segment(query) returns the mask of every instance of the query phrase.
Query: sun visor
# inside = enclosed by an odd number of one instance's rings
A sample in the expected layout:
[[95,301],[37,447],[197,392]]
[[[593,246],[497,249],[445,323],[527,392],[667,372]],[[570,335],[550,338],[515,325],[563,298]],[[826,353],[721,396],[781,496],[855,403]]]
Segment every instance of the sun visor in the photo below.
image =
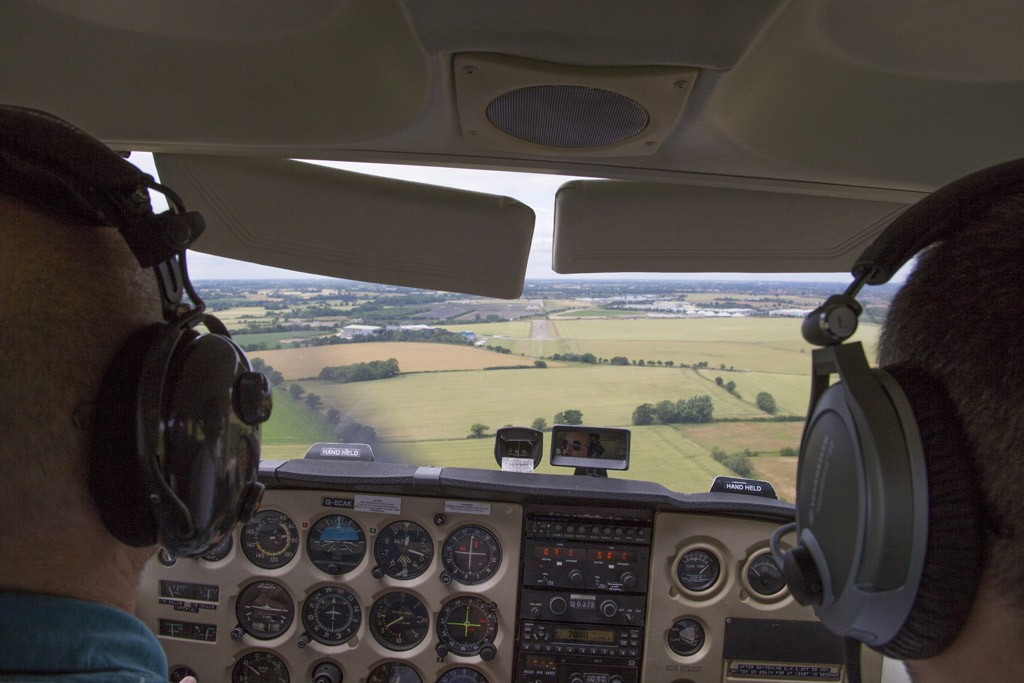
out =
[[156,154],[155,159],[161,181],[179,193],[190,210],[202,211],[208,228],[196,246],[200,252],[320,275],[372,282],[513,299],[521,295],[535,221],[533,210],[516,199],[355,173],[295,161],[257,158]]
[[918,198],[915,192],[865,192],[860,188],[849,188],[849,194],[875,194],[879,196],[840,196],[842,188],[811,194],[786,191],[657,183],[588,180],[567,182],[556,194],[552,268],[559,273],[640,272],[848,272],[861,252],[891,221]]

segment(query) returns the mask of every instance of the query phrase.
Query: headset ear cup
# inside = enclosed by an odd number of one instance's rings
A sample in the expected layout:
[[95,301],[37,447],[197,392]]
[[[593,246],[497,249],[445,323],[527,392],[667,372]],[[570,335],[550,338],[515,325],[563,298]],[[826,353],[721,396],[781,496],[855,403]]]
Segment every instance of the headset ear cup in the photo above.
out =
[[91,494],[106,527],[116,539],[131,546],[142,547],[156,544],[158,535],[157,522],[148,499],[150,484],[145,467],[137,448],[141,374],[151,353],[161,336],[171,330],[165,324],[154,324],[141,329],[130,335],[114,357],[104,377],[96,400],[89,456],[89,484]]
[[940,653],[950,645],[963,627],[977,591],[982,567],[982,533],[981,494],[974,471],[968,444],[958,413],[943,383],[933,376],[911,367],[894,366],[883,369],[900,385],[915,417],[925,456],[928,484],[928,537],[924,568],[915,600],[903,626],[892,640],[876,649],[886,655],[901,659],[925,659]]

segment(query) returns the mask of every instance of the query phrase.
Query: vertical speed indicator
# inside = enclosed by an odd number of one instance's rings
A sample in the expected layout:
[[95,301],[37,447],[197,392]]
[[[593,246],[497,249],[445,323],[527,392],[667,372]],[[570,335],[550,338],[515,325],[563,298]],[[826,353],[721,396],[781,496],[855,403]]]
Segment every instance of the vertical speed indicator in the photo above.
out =
[[454,579],[463,585],[474,585],[486,581],[497,572],[501,564],[502,558],[501,548],[496,538],[491,532],[480,526],[464,526],[451,533],[444,543],[442,551],[442,561],[445,568]]

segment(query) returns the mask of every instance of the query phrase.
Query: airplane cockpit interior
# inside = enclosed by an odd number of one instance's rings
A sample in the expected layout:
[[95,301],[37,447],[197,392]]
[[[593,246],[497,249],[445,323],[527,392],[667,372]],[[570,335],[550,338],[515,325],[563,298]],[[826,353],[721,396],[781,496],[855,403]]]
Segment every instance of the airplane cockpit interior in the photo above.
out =
[[[115,220],[135,254],[155,269],[172,338],[201,336],[190,360],[146,362],[131,401],[104,393],[111,417],[98,426],[123,452],[91,475],[93,496],[135,488],[130,507],[99,504],[106,527],[131,546],[160,546],[143,570],[135,614],[158,638],[175,683],[621,683],[909,682],[902,663],[949,644],[919,639],[920,591],[961,590],[929,584],[930,535],[959,528],[928,507],[927,469],[914,417],[870,371],[881,315],[874,294],[941,235],[918,229],[940,207],[984,202],[969,185],[943,186],[1024,152],[1024,4],[786,0],[439,2],[392,0],[167,2],[26,0],[0,3],[0,150],[5,174],[37,166],[79,188],[93,222]],[[828,275],[827,286],[775,308],[804,308],[800,317],[717,313],[710,364],[661,351],[702,341],[676,337],[697,311],[639,310],[643,294],[541,293],[530,287],[538,266],[583,284],[637,273],[642,283],[689,274],[771,282],[792,273]],[[261,285],[228,293],[204,264],[214,257],[380,288],[288,294],[306,313],[272,317],[279,328],[255,329],[287,286]],[[441,324],[422,316],[457,297],[522,305],[516,316],[451,317],[445,325],[461,345],[433,343],[459,360],[423,361],[405,337]],[[786,479],[769,469],[731,470],[698,433],[668,423],[695,423],[732,445],[777,452],[793,438]],[[276,422],[302,415],[331,424],[336,437],[275,442]],[[612,347],[630,316],[666,325],[664,336],[629,341],[655,365]],[[745,347],[748,320],[771,324],[768,361]],[[63,135],[74,156],[39,159],[33,141]],[[677,485],[677,469],[707,460],[698,486]],[[547,205],[531,205],[519,184],[550,184]],[[442,181],[456,171],[485,178],[472,189]],[[150,190],[155,209],[139,209],[125,188]],[[340,377],[346,366],[385,372],[388,379]],[[657,439],[671,439],[685,455],[662,461]],[[409,317],[380,323],[379,309],[391,306]],[[338,349],[351,365],[310,360]],[[324,327],[344,344],[311,344]],[[1024,187],[1020,165],[996,168]],[[671,395],[668,381],[708,388]],[[672,421],[656,412],[662,399],[682,416]],[[729,299],[708,289],[686,303]],[[377,429],[341,435],[356,419]],[[460,373],[472,353],[493,356]]]

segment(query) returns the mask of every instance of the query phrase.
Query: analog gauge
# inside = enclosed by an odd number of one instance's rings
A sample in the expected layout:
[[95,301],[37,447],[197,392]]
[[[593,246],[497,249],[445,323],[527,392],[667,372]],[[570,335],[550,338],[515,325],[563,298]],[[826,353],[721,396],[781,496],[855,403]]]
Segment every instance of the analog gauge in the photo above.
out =
[[271,569],[284,566],[295,557],[298,547],[299,539],[296,527],[290,518],[282,512],[266,510],[257,513],[242,529],[240,542],[245,555],[252,563],[262,568]]
[[455,598],[442,606],[437,618],[437,630],[439,639],[447,646],[452,654],[463,656],[470,656],[478,654],[482,646],[493,642],[497,633],[497,617],[494,604],[475,597],[465,596]]
[[367,679],[367,683],[422,683],[422,680],[417,672],[411,667],[405,664],[397,662],[388,662],[378,666],[372,671]]
[[172,669],[169,674],[169,683],[179,683],[184,678],[191,675],[193,678],[197,678],[197,674],[190,668],[186,666],[177,666]]
[[369,620],[370,628],[374,637],[380,644],[389,649],[399,651],[411,649],[421,642],[427,635],[430,619],[427,609],[420,599],[410,593],[402,591],[396,591],[380,596],[371,609]]
[[358,524],[349,517],[338,514],[332,514],[324,517],[317,521],[310,530],[307,540],[307,549],[311,560],[316,567],[329,574],[338,575],[348,573],[360,564],[365,554],[366,544],[364,533]]
[[700,651],[704,644],[706,636],[704,628],[696,621],[692,619],[684,618],[676,621],[668,633],[668,645],[677,654],[684,656],[691,656]]
[[302,610],[302,622],[309,636],[321,643],[329,645],[337,645],[349,641],[358,630],[361,620],[361,610],[355,597],[349,591],[337,586],[328,586],[317,589],[306,598]]
[[286,589],[274,581],[257,581],[246,586],[240,593],[237,599],[235,610],[239,625],[253,637],[264,640],[276,638],[286,631],[292,623],[294,615],[294,605]]
[[287,667],[282,659],[272,652],[264,651],[254,651],[242,656],[233,666],[231,679],[232,683],[289,683],[290,679]]
[[677,577],[682,586],[690,591],[697,592],[705,591],[714,585],[720,576],[720,564],[716,556],[707,550],[696,549],[688,552],[681,559],[677,567]]
[[233,537],[229,534],[220,542],[200,558],[209,562],[216,562],[222,560],[227,557],[231,550],[233,545]]
[[377,563],[386,575],[399,579],[411,579],[422,575],[430,566],[434,551],[433,542],[429,534],[421,525],[408,521],[400,521],[393,523],[382,529],[375,543],[375,555]]
[[442,549],[442,561],[446,569],[457,582],[467,585],[479,584],[489,579],[500,567],[502,557],[500,545],[492,533],[480,526],[464,526],[454,531],[446,540]]
[[746,575],[747,581],[751,589],[758,594],[767,597],[779,593],[786,585],[785,578],[770,554],[766,553],[755,557],[751,560],[747,568]]
[[448,671],[438,678],[437,683],[488,683],[487,679],[480,673],[472,669],[465,667],[460,667]]

